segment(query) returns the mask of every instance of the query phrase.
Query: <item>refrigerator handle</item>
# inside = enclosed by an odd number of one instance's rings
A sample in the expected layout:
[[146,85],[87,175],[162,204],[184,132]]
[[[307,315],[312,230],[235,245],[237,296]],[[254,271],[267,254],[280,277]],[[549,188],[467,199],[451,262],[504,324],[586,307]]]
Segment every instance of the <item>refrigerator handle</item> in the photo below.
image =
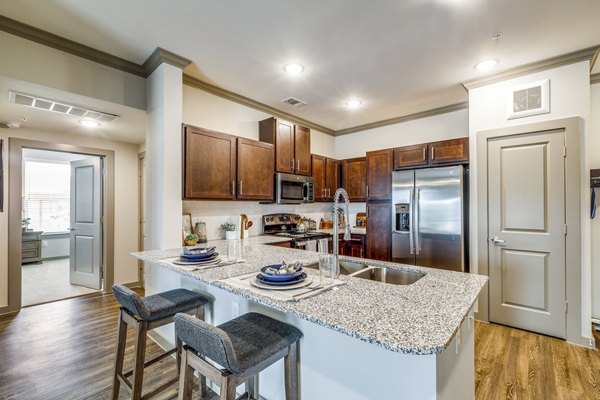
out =
[[414,208],[415,212],[413,213],[414,217],[413,219],[414,223],[412,229],[414,233],[415,249],[416,255],[419,255],[421,250],[420,245],[419,231],[420,231],[419,221],[420,215],[420,209],[419,205],[420,201],[420,192],[419,188],[415,188],[414,201]]
[[[413,224],[410,220],[409,223],[409,242],[410,254],[413,255],[414,253],[414,239],[413,234],[414,230],[413,228]],[[409,188],[409,214],[412,218],[413,214],[413,205],[414,201],[413,194],[413,190]]]

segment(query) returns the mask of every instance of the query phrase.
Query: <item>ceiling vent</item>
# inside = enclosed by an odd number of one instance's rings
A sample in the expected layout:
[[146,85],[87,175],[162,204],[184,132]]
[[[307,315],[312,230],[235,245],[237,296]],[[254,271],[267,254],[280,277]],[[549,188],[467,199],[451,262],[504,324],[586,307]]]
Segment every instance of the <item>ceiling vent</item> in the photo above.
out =
[[308,104],[306,102],[293,97],[290,97],[283,100],[281,101],[295,107],[302,107]]
[[119,116],[112,114],[86,109],[81,107],[47,99],[41,98],[31,95],[9,91],[9,99],[10,103],[21,105],[34,108],[83,118],[96,120],[104,122],[110,122],[120,117]]

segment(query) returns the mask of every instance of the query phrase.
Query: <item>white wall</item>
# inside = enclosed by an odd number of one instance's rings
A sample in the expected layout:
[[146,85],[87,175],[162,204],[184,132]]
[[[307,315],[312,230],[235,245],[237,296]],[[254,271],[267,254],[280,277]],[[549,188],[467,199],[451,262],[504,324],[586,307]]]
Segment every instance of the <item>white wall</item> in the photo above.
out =
[[68,235],[58,235],[51,234],[47,235],[42,235],[42,259],[56,258],[61,257],[69,257],[70,253],[70,241]]
[[0,139],[4,139],[5,143],[4,163],[5,177],[4,181],[5,197],[5,212],[0,213],[0,307],[6,306],[8,299],[8,182],[10,178],[8,174],[8,137],[48,142],[84,146],[115,150],[115,224],[114,257],[115,267],[114,276],[115,282],[123,283],[134,282],[138,280],[137,261],[128,254],[138,249],[138,208],[137,145],[113,142],[67,134],[60,132],[43,131],[25,128],[11,130],[7,129],[0,130]]
[[[592,257],[591,261],[592,269],[592,316],[597,319],[600,319],[600,222],[600,190],[596,189],[598,211],[595,219],[591,221],[591,253]],[[590,169],[600,169],[600,83],[591,86],[591,122],[589,132],[589,143],[588,141]]]
[[369,151],[443,140],[468,136],[468,109],[418,119],[337,137],[335,137],[335,158],[342,159],[363,156]]
[[[585,120],[586,131],[582,146],[582,233],[581,259],[582,277],[582,324],[581,331],[583,337],[591,337],[590,319],[591,315],[591,270],[589,207],[589,158],[592,135],[589,128],[590,114],[590,99],[589,62],[585,61],[477,88],[469,91],[469,121],[471,181],[471,232],[477,232],[478,211],[477,206],[477,168],[476,139],[477,132],[491,129],[569,117],[579,116]],[[507,120],[506,111],[506,92],[512,87],[538,81],[550,78],[550,90],[551,98],[550,113],[511,120]],[[472,234],[470,243],[472,272],[477,272],[477,234]]]
[[[258,121],[272,117],[271,115],[217,96],[199,89],[183,85],[183,123],[251,139],[258,140],[259,134]],[[335,158],[334,140],[332,136],[311,129],[311,153]]]

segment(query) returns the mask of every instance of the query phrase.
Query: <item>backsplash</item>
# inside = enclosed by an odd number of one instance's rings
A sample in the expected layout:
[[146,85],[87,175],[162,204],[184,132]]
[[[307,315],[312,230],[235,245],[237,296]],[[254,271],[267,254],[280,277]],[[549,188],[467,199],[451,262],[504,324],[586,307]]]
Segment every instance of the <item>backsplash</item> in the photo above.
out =
[[[253,224],[249,231],[250,236],[261,235],[263,231],[262,220],[262,215],[277,213],[294,213],[317,221],[317,227],[321,218],[332,220],[332,203],[317,203],[297,205],[269,204],[260,204],[256,202],[216,201],[183,201],[183,212],[191,214],[193,224],[201,221],[206,223],[208,240],[223,239],[225,234],[219,230],[220,225],[226,222],[234,223],[239,228],[239,222],[240,214],[244,213]],[[365,211],[365,203],[351,203],[349,209],[351,225],[355,225],[356,213]]]

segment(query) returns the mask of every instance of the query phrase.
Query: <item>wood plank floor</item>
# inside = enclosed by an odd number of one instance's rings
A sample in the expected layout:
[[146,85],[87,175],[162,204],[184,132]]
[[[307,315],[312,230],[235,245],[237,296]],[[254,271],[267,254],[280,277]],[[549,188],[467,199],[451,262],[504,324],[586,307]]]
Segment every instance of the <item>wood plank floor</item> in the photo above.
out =
[[[117,305],[112,295],[98,296],[72,299],[26,308],[16,315],[0,317],[0,399],[47,400],[86,399],[109,399],[116,340]],[[563,341],[498,325],[476,322],[476,400],[512,399],[543,400],[600,399],[600,352],[568,344]],[[169,358],[146,370],[144,386],[146,390],[150,390],[176,374],[175,361]],[[125,367],[130,368],[132,360],[133,342],[128,340]],[[148,357],[160,353],[160,347],[148,340]],[[158,398],[175,399],[177,387]],[[126,390],[121,389],[121,399],[128,399]],[[214,392],[206,398],[215,399]],[[133,339],[133,332],[129,331],[129,338]],[[600,335],[596,339],[600,344]]]

